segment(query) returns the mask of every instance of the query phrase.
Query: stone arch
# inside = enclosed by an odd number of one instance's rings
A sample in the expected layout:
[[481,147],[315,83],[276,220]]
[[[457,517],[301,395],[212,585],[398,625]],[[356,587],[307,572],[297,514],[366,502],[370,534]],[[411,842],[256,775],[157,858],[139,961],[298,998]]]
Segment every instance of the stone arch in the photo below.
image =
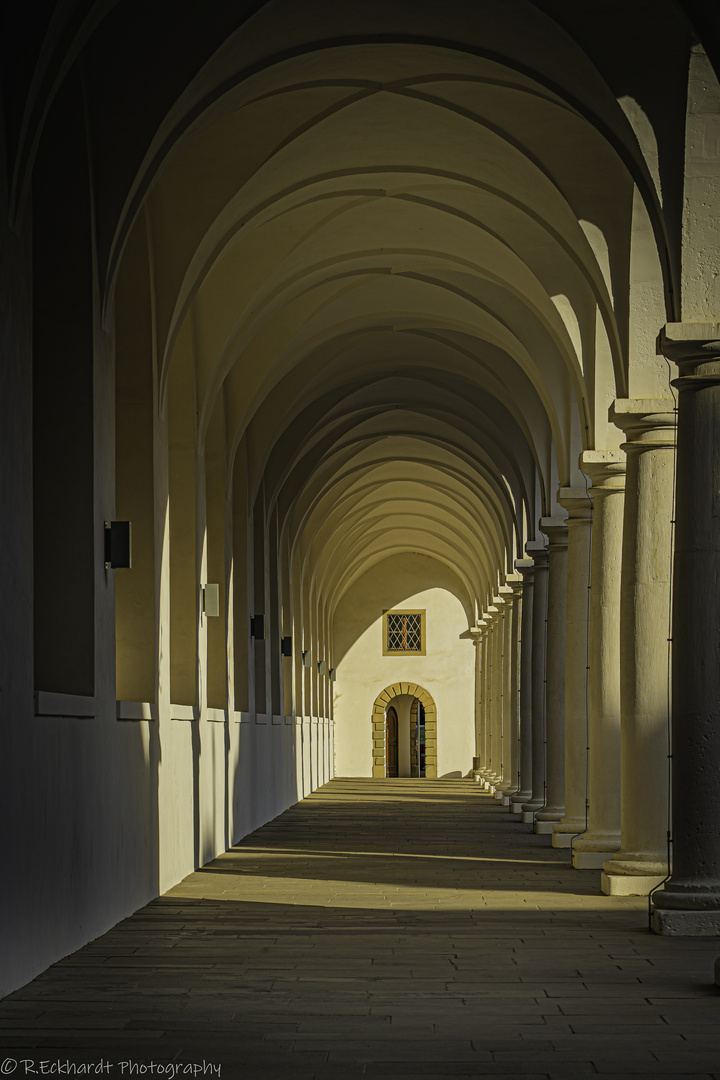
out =
[[386,762],[385,757],[385,710],[392,699],[399,695],[412,695],[423,704],[425,712],[425,778],[437,778],[437,712],[435,703],[429,692],[419,685],[409,682],[396,682],[383,690],[376,698],[372,708],[373,777],[385,777]]

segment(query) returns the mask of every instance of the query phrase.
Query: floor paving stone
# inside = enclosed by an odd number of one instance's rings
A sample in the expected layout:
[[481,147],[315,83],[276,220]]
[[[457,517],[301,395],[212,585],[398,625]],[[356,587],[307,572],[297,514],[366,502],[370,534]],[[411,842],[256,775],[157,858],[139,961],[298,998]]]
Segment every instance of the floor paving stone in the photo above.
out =
[[468,780],[334,780],[75,954],[61,961],[0,1004],[0,1058],[19,1064],[4,1075],[35,1075],[21,1063],[106,1061],[110,1080],[163,1075],[148,1066],[213,1065],[200,1074],[247,1080],[352,1080],[356,1077],[466,1078],[533,1080],[607,1075],[720,1080],[720,997],[712,981],[720,941],[658,938],[648,933],[646,900],[602,896],[598,871],[575,871],[564,852],[509,814]]

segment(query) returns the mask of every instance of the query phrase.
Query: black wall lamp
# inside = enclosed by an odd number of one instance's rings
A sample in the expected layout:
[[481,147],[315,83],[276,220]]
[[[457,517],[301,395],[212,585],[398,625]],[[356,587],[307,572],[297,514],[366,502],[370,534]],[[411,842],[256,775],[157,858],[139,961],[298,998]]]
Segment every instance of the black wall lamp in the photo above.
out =
[[132,546],[131,521],[105,521],[104,526],[104,553],[105,569],[111,569],[132,568]]
[[256,614],[251,617],[250,626],[251,637],[255,640],[264,640],[264,614]]
[[281,655],[287,657],[292,657],[292,636],[285,636],[281,638]]

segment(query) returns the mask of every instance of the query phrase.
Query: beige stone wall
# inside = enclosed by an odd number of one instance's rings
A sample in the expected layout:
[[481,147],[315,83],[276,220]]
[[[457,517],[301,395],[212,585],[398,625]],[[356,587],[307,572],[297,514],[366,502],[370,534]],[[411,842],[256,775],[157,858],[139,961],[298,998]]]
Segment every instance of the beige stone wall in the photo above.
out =
[[[384,776],[384,713],[390,699],[399,694],[415,694],[426,707],[426,754],[427,776],[433,767],[437,776],[466,775],[471,769],[474,750],[473,710],[474,652],[472,641],[460,636],[467,631],[467,620],[461,603],[451,590],[453,576],[439,563],[424,557],[410,554],[389,559],[368,571],[342,598],[335,615],[335,646],[337,670],[334,698],[336,775]],[[382,612],[394,607],[426,609],[426,656],[382,656]],[[426,589],[411,591],[418,582],[429,584]],[[433,576],[438,584],[432,587]]]

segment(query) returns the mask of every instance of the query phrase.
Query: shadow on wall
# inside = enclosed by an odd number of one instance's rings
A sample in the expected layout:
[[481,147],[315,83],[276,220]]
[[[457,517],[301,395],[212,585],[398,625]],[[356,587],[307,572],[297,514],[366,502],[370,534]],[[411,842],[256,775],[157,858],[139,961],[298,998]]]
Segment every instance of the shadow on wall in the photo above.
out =
[[[382,559],[382,589],[384,605],[389,610],[399,606],[410,596],[434,588],[444,589],[456,596],[462,605],[470,622],[474,622],[474,614],[468,610],[467,593],[458,577],[447,566],[432,558],[416,553]],[[341,601],[344,607],[342,622],[336,623],[334,638],[334,660],[336,667],[356,642],[380,616],[380,611],[364,616],[360,615],[364,605],[345,602],[352,599],[352,591],[357,589],[360,594],[367,592],[369,579],[378,572],[379,563],[376,563],[353,584]]]
[[441,775],[441,779],[448,779],[452,778],[455,779],[459,779],[463,777],[463,775],[460,770],[454,770]]

